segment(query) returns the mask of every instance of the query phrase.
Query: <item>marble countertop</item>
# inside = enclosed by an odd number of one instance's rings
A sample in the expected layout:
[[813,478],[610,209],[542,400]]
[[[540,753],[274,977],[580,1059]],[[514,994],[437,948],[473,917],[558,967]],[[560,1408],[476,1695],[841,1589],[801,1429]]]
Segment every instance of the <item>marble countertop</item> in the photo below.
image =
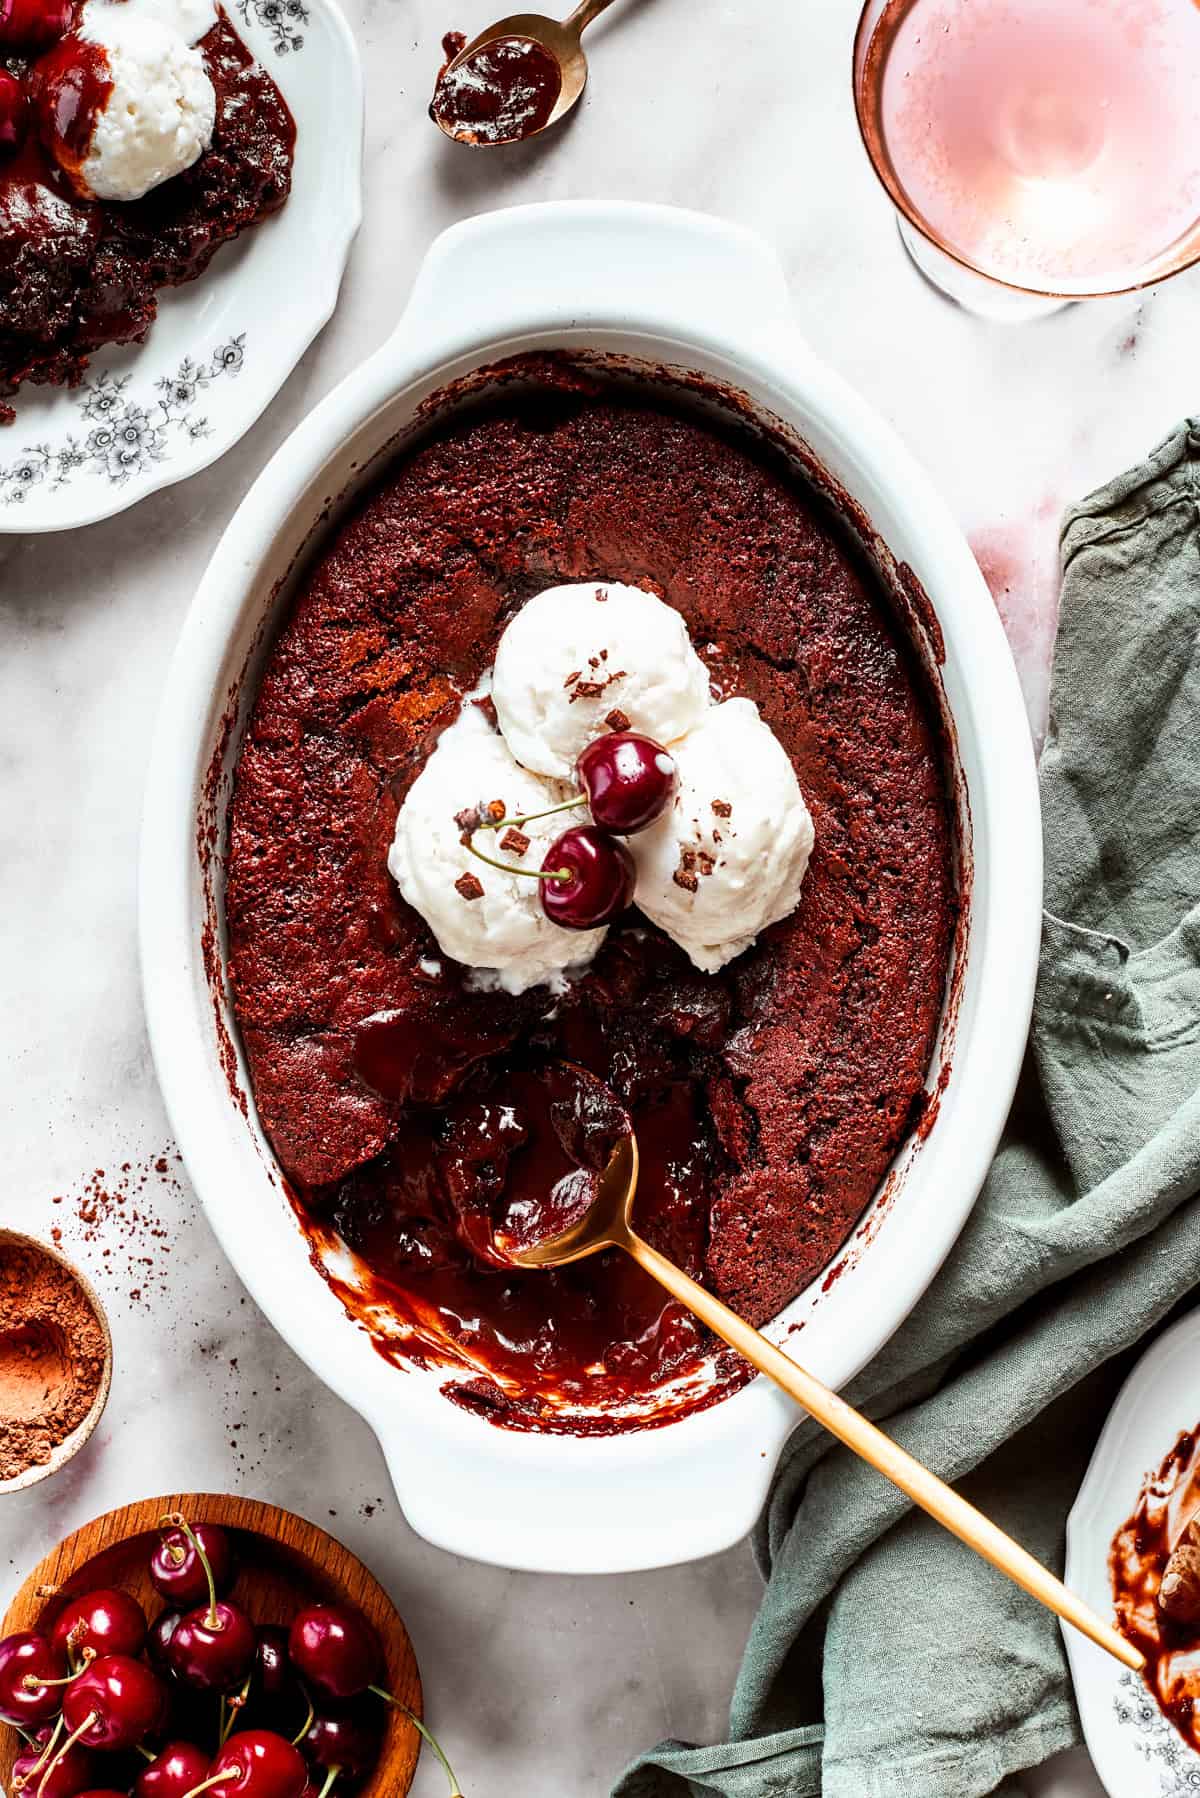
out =
[[[356,1416],[314,1382],[245,1298],[203,1221],[171,1144],[145,1040],[135,952],[135,855],[147,740],[167,660],[197,579],[238,497],[293,424],[392,329],[425,247],[440,228],[470,213],[525,200],[596,196],[662,200],[710,210],[759,229],[781,252],[809,341],[890,418],[931,470],[971,538],[1005,617],[1037,730],[1042,726],[1054,615],[1057,521],[1063,506],[1147,451],[1195,402],[1179,371],[1193,367],[1200,328],[1200,279],[1190,274],[1151,294],[1081,306],[1019,328],[980,322],[949,306],[913,272],[858,144],[848,89],[852,0],[720,0],[699,12],[683,0],[620,0],[590,36],[593,81],[583,109],[556,138],[493,156],[447,145],[423,118],[443,30],[486,23],[480,0],[449,14],[429,0],[347,0],[369,86],[366,217],[336,317],[260,424],[215,468],[112,521],[66,538],[0,538],[0,864],[4,874],[3,1221],[43,1234],[56,1228],[109,1302],[118,1361],[111,1403],[95,1440],[63,1476],[0,1505],[0,1603],[53,1540],[106,1507],[173,1486],[242,1490],[302,1510],[332,1528],[386,1581],[412,1627],[431,1708],[471,1792],[602,1798],[628,1751],[664,1736],[716,1737],[759,1588],[747,1548],[694,1567],[624,1580],[537,1579],[455,1561],[417,1541],[399,1515],[374,1438]],[[1100,1789],[1077,1755],[1030,1786],[1044,1798],[1094,1798]],[[414,1790],[422,1798],[442,1790],[436,1768],[423,1767]]]

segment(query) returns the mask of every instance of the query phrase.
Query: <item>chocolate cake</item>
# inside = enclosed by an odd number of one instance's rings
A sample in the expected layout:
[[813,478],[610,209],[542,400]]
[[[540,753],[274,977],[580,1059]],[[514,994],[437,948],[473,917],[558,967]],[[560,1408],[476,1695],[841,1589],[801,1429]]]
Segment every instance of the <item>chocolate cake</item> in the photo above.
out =
[[[547,382],[445,424],[391,468],[312,571],[268,662],[236,771],[227,889],[231,981],[259,1113],[305,1216],[349,1242],[430,1355],[487,1370],[453,1394],[514,1426],[583,1428],[570,1412],[646,1395],[705,1350],[697,1327],[634,1267],[605,1258],[551,1274],[506,1273],[471,1247],[521,1175],[531,1129],[530,1069],[557,1055],[595,1071],[632,1111],[643,1156],[637,1215],[646,1235],[758,1324],[772,1317],[835,1256],[925,1105],[924,1084],[944,997],[957,908],[953,832],[936,706],[909,640],[872,568],[786,460],[747,434],[615,386],[576,391]],[[564,995],[478,991],[399,896],[385,865],[399,803],[439,736],[492,661],[499,635],[524,599],[557,582],[619,580],[654,590],[682,613],[719,697],[751,697],[792,757],[817,835],[798,909],[715,975],[702,974],[634,909],[613,927],[597,959]]]
[[[79,200],[32,130],[16,156],[0,160],[0,422],[11,422],[15,411],[3,401],[26,382],[71,386],[79,382],[91,354],[103,346],[143,340],[157,314],[156,290],[183,284],[202,275],[220,245],[280,208],[289,195],[296,128],[281,93],[223,14],[199,46],[218,99],[213,145],[191,168],[134,202],[119,204]],[[0,65],[21,78],[30,76],[29,64],[13,56]]]

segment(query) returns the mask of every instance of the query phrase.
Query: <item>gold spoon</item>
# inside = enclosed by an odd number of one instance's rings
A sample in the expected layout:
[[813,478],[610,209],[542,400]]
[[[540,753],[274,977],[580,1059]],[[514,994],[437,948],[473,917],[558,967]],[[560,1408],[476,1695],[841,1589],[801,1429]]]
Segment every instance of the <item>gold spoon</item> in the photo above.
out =
[[445,134],[457,141],[477,141],[482,148],[524,140],[536,136],[561,120],[578,103],[588,80],[588,64],[581,42],[582,32],[611,4],[613,0],[582,0],[564,22],[539,14],[511,15],[491,25],[463,47],[444,69],[437,85],[484,48],[506,40],[524,40],[536,44],[558,65],[561,80],[557,97],[546,118],[529,129],[522,129],[507,137],[491,136],[464,140],[454,128],[454,120],[433,110],[433,118]]
[[[531,1269],[559,1268],[610,1247],[626,1253],[678,1301],[761,1372],[773,1380],[825,1428],[909,1496],[921,1508],[1037,1600],[1132,1670],[1142,1671],[1146,1658],[1113,1627],[1105,1622],[1024,1549],[907,1452],[638,1235],[631,1223],[640,1162],[636,1138],[632,1132],[619,1139],[599,1180],[598,1196],[582,1218],[559,1234],[531,1246],[501,1245],[512,1264]],[[572,1074],[595,1080],[572,1064]]]

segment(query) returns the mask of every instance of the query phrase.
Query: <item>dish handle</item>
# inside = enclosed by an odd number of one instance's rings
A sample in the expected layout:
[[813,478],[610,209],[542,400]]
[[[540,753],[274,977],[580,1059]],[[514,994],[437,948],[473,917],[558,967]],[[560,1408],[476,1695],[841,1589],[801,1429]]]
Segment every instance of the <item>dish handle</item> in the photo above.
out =
[[799,334],[783,268],[775,251],[756,233],[711,215],[662,205],[598,202],[548,202],[495,211],[466,220],[443,232],[428,251],[392,343],[410,352],[415,338],[425,351],[435,345],[448,354],[475,342],[543,328],[614,329],[646,328],[700,342],[715,337],[761,344],[764,334],[787,332],[794,350]]

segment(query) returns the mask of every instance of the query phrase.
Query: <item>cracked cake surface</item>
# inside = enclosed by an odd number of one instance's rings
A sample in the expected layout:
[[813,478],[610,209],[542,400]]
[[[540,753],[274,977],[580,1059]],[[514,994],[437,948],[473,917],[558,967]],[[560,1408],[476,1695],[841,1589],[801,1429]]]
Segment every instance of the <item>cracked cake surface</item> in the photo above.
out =
[[[636,1215],[647,1236],[757,1324],[776,1314],[837,1253],[918,1117],[946,986],[958,900],[943,745],[929,684],[873,570],[784,459],[735,430],[623,390],[561,391],[548,384],[445,423],[388,470],[310,572],[267,664],[236,770],[226,896],[232,989],[260,1117],[304,1212],[351,1244],[434,1359],[468,1361],[479,1375],[452,1395],[513,1426],[581,1428],[580,1409],[608,1411],[692,1366],[706,1346],[697,1327],[634,1267],[606,1258],[552,1274],[515,1274],[483,1264],[469,1245],[480,1214],[493,1218],[527,1151],[507,1099],[544,1055],[567,1057],[601,1075],[633,1113],[644,1160]],[[502,629],[526,599],[552,585],[597,578],[657,592],[682,613],[719,698],[752,698],[794,762],[817,836],[797,909],[716,974],[704,974],[634,909],[614,926],[594,962],[563,994],[485,992],[445,956],[388,877],[387,854],[400,802],[437,740],[491,664]],[[727,1363],[722,1391],[746,1376]]]

